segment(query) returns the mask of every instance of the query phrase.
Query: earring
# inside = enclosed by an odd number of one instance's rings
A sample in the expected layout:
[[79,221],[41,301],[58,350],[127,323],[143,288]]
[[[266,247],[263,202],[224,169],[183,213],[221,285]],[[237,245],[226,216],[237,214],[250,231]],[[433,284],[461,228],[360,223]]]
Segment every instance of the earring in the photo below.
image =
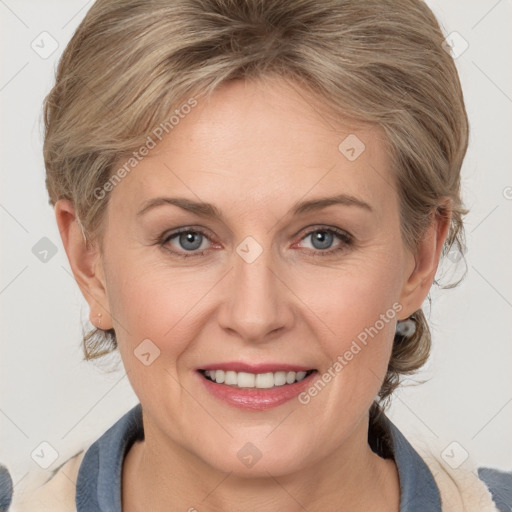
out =
[[409,318],[402,320],[398,320],[396,327],[396,333],[404,337],[411,337],[416,331],[416,324],[410,316]]
[[101,329],[101,319],[102,313],[98,313],[97,315],[98,317],[97,328]]

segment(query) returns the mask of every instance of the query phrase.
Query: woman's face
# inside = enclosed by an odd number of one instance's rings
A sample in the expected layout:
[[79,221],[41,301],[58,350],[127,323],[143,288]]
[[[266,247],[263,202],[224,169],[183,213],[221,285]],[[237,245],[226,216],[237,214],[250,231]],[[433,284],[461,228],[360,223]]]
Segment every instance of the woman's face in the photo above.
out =
[[355,129],[328,123],[307,94],[282,82],[236,82],[223,86],[210,99],[184,111],[172,129],[113,189],[108,205],[102,264],[107,302],[127,375],[143,407],[147,444],[162,455],[180,452],[218,470],[250,475],[281,475],[308,467],[367,438],[367,411],[380,389],[390,357],[396,322],[413,312],[408,281],[415,268],[414,256],[405,249],[400,234],[398,198],[381,131],[371,127]]

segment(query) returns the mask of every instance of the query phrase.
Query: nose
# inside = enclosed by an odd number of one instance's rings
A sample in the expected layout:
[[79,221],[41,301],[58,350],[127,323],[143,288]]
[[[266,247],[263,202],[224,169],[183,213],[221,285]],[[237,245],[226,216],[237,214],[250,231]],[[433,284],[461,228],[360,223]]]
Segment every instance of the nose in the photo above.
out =
[[291,328],[294,318],[290,289],[286,286],[284,276],[280,276],[277,266],[272,260],[273,255],[270,250],[265,250],[253,261],[249,263],[236,253],[233,254],[233,267],[225,284],[227,288],[226,299],[221,306],[218,315],[218,320],[221,327],[232,334],[238,335],[241,339],[254,343],[260,343],[272,340],[277,335],[282,335]]

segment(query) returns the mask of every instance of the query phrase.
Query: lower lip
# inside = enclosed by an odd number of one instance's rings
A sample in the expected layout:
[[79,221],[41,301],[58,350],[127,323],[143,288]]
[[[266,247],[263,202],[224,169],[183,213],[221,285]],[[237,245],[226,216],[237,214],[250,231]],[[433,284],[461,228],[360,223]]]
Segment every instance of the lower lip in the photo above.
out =
[[276,407],[285,403],[293,399],[308,387],[312,379],[317,375],[316,370],[301,381],[295,383],[266,389],[250,388],[240,388],[228,385],[216,383],[206,378],[201,372],[197,371],[198,376],[208,392],[217,398],[234,407],[247,410],[264,410]]

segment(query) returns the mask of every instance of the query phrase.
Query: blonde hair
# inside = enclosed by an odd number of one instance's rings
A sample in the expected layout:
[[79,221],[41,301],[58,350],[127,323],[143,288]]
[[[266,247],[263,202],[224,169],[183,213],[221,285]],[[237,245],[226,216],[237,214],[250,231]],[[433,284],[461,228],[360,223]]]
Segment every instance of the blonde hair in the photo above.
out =
[[[460,170],[468,143],[468,122],[458,75],[452,58],[443,47],[444,37],[435,17],[423,1],[415,0],[129,0],[98,0],[83,19],[60,59],[55,84],[44,103],[45,127],[44,156],[47,173],[46,182],[51,204],[64,197],[74,204],[87,244],[98,242],[101,251],[103,221],[109,195],[95,193],[112,177],[117,165],[145,143],[151,131],[168,121],[170,113],[189,99],[209,96],[219,85],[234,79],[263,79],[277,75],[301,86],[328,106],[332,115],[378,125],[383,129],[392,159],[400,203],[403,241],[413,249],[434,215],[448,215],[444,200],[450,199],[451,222],[443,256],[455,246],[463,254],[464,242],[462,216],[466,213],[460,195]],[[431,335],[422,309],[412,315],[418,329],[412,337],[396,335],[387,373],[378,397],[387,399],[399,384],[400,376],[415,372],[430,356]],[[94,359],[118,347],[114,330],[94,329],[84,336],[85,359]]]

